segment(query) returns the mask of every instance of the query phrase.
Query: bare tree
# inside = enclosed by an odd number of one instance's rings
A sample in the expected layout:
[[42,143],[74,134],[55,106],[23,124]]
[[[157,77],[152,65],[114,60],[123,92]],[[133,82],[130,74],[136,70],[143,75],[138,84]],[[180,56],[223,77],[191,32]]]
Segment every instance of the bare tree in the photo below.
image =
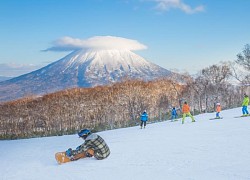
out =
[[246,70],[250,71],[250,45],[248,44],[246,44],[242,52],[242,53],[237,54],[237,58],[236,63],[237,63],[244,67]]

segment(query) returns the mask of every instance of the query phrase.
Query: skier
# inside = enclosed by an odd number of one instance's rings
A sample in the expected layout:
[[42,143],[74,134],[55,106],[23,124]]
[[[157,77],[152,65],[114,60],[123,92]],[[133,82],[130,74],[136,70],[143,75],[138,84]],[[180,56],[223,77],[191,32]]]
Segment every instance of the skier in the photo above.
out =
[[177,119],[178,115],[175,107],[173,107],[171,113],[171,122],[175,121],[173,120],[176,119]]
[[194,117],[192,116],[190,112],[190,108],[188,104],[186,103],[188,102],[184,102],[182,109],[183,116],[182,120],[182,124],[184,124],[185,117],[188,115],[192,120],[192,122],[195,122]]
[[144,125],[144,129],[145,128],[147,120],[148,120],[148,115],[146,111],[145,109],[144,111],[141,115],[141,126],[140,124],[142,130],[142,126]]
[[244,94],[244,98],[242,104],[242,110],[243,116],[248,116],[249,114],[248,109],[247,108],[249,103],[249,99],[248,95]]
[[220,119],[222,117],[219,116],[221,109],[220,103],[217,103],[216,106],[216,119]]
[[74,160],[78,160],[73,158],[75,157],[74,156],[80,153],[85,152],[86,157],[90,157],[94,156],[96,159],[101,160],[107,158],[110,154],[110,150],[108,146],[102,138],[98,135],[94,133],[93,133],[88,129],[82,129],[78,134],[78,136],[84,139],[85,141],[84,143],[76,148],[76,150],[72,150],[70,147],[66,152],[66,154],[70,159]]

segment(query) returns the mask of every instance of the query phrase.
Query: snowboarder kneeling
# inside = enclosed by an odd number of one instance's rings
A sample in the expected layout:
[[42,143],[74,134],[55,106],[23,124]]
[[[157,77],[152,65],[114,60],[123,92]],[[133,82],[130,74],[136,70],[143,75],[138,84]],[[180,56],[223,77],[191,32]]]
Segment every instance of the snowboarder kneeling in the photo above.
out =
[[93,133],[88,129],[83,129],[78,133],[79,137],[83,138],[85,141],[84,143],[76,148],[76,150],[72,150],[71,148],[66,151],[66,155],[70,158],[74,160],[74,156],[80,153],[86,152],[85,153],[86,157],[90,157],[94,156],[96,159],[101,160],[107,158],[110,154],[110,150],[108,146],[102,138],[98,135],[94,133]]

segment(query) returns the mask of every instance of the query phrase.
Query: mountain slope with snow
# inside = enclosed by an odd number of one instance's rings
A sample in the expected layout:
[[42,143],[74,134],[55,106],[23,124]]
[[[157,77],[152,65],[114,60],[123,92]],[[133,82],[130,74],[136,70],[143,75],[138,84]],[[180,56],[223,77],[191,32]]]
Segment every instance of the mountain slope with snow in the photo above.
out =
[[4,101],[30,95],[39,95],[75,87],[91,87],[99,85],[106,85],[110,83],[119,82],[124,78],[128,78],[148,80],[152,80],[157,78],[169,76],[171,72],[159,66],[148,61],[129,50],[117,50],[113,49],[111,50],[94,50],[90,51],[81,50],[75,51],[63,58],[38,70],[12,79],[8,81],[0,82],[0,101]]
[[119,179],[122,180],[132,179],[139,180],[153,180],[151,179],[163,180],[167,179],[182,180],[190,179],[197,180],[245,180],[250,179],[250,155],[249,151],[250,147],[249,139],[250,135],[250,117],[238,118],[232,118],[241,114],[241,108],[222,111],[221,115],[225,118],[217,120],[207,120],[215,115],[215,113],[202,114],[195,117],[196,121],[194,124],[188,116],[182,126],[180,119],[175,122],[166,121],[161,123],[149,124],[144,130],[137,127],[126,128],[101,132],[97,133],[105,139],[111,150],[111,154],[107,159],[98,161],[93,158],[83,159],[73,162],[61,165],[57,164],[54,158],[55,152],[61,151],[70,147],[75,148],[83,142],[77,135],[72,135],[56,137],[37,138],[20,140],[4,141],[0,141],[0,179],[17,180],[44,180],[85,179],[98,180],[102,179],[115,180]]

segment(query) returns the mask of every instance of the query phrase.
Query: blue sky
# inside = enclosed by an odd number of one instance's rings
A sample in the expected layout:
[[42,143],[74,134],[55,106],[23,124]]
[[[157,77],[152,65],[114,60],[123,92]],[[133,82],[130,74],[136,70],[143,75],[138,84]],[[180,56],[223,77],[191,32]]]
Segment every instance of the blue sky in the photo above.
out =
[[63,57],[70,52],[58,51],[42,51],[52,47],[59,38],[68,37],[75,39],[85,40],[97,36],[111,36],[134,40],[146,46],[148,48],[133,52],[140,55],[146,59],[167,69],[173,70],[186,71],[192,74],[212,64],[217,64],[222,61],[232,61],[236,59],[236,55],[241,52],[245,44],[250,44],[250,25],[249,21],[250,13],[249,9],[250,5],[250,0],[220,0],[216,1],[206,0],[44,0],[40,1],[34,0],[0,0],[0,76],[15,76],[46,65]]

